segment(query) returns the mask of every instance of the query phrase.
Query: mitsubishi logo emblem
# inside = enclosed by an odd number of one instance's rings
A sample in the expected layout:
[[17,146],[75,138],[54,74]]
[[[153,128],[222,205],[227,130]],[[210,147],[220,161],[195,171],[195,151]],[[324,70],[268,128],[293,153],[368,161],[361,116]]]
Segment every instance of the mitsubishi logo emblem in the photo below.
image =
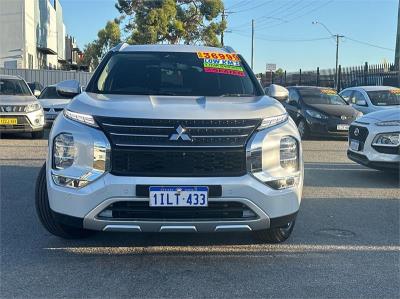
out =
[[342,115],[341,118],[342,120],[346,120],[348,118],[344,115]]
[[4,109],[8,112],[11,112],[12,111],[12,107],[8,106]]
[[185,132],[187,131],[186,128],[185,128],[180,125],[176,128],[176,133],[174,133],[170,136],[169,140],[174,141],[178,141],[176,140],[182,139],[184,141],[192,141],[192,138]]
[[357,136],[358,136],[360,132],[358,128],[357,127],[354,131],[354,135]]

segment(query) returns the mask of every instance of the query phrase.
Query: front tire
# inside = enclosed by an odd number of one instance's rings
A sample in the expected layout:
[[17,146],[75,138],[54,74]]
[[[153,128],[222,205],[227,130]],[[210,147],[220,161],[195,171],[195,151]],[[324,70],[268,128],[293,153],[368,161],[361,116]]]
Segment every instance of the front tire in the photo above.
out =
[[306,119],[301,119],[298,124],[298,128],[300,135],[303,140],[308,138],[310,134],[310,132],[308,126],[305,120]]
[[40,130],[42,131],[36,131],[31,133],[33,139],[42,139],[44,136],[44,130]]
[[39,173],[36,184],[35,195],[35,201],[36,211],[39,219],[42,224],[47,231],[56,236],[67,239],[71,239],[84,238],[91,235],[95,232],[91,231],[73,227],[60,223],[55,220],[49,205],[47,189],[46,178],[46,164],[44,164]]
[[280,243],[286,241],[290,236],[293,230],[295,224],[295,220],[290,221],[287,225],[283,227],[266,229],[264,230],[254,231],[254,234],[255,238],[264,243]]

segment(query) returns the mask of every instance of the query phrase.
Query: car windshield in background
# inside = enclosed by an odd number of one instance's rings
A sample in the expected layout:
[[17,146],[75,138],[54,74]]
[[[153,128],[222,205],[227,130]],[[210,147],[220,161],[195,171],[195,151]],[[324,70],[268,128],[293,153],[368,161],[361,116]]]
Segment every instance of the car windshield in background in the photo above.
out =
[[68,97],[65,97],[61,95],[57,92],[56,87],[50,86],[51,87],[46,87],[43,91],[39,97],[39,99],[68,99]]
[[32,94],[31,93],[28,87],[24,82],[24,81],[16,79],[0,79],[0,95],[12,95],[25,96],[29,96]]
[[367,93],[373,105],[378,106],[389,106],[400,105],[400,89],[393,89],[391,90],[370,91],[367,92]]
[[235,54],[195,53],[149,52],[114,53],[100,72],[99,76],[90,91],[98,93],[109,94],[159,95],[194,96],[251,96],[260,95],[239,57]]
[[347,103],[337,94],[335,90],[329,89],[316,89],[318,88],[313,89],[309,88],[311,89],[299,89],[299,91],[302,97],[303,101],[307,104],[311,105],[315,104],[338,105],[347,105]]

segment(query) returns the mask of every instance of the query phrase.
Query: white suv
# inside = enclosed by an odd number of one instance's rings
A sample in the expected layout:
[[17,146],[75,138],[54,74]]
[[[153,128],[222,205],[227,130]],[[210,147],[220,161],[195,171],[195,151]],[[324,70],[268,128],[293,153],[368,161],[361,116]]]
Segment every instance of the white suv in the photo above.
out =
[[45,122],[43,109],[39,102],[32,93],[27,84],[22,78],[14,76],[0,75],[0,134],[11,133],[31,133],[33,138],[43,138],[43,130]]
[[[36,193],[36,204],[39,217],[45,228],[53,234],[67,238],[87,236],[94,231],[154,232],[202,232],[253,231],[262,241],[283,242],[291,234],[300,205],[303,181],[303,166],[301,144],[298,130],[279,102],[265,95],[256,78],[242,57],[225,48],[200,47],[177,45],[142,45],[130,46],[123,44],[111,50],[102,61],[84,92],[78,95],[56,119],[49,137],[49,152],[47,162],[39,174]],[[60,94],[79,94],[79,83],[68,81],[58,84],[57,89]],[[288,97],[287,89],[274,94],[283,101]]]

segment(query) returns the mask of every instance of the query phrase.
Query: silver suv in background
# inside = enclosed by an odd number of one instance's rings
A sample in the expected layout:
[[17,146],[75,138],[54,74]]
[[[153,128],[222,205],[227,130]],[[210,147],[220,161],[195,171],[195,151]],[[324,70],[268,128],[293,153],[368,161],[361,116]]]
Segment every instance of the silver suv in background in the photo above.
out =
[[[230,49],[176,45],[130,45],[123,44],[109,51],[95,72],[85,92],[79,94],[79,82],[62,82],[56,87],[60,94],[77,95],[56,120],[50,133],[48,158],[38,177],[36,191],[36,205],[39,218],[46,229],[52,234],[66,238],[83,237],[95,231],[154,232],[206,232],[251,231],[264,242],[283,242],[292,232],[301,201],[303,181],[303,162],[300,136],[296,126],[278,101],[265,95],[255,76],[242,57]],[[289,91],[282,89],[270,95],[285,101]]]
[[26,82],[20,77],[4,75],[0,75],[0,134],[9,133],[31,133],[33,138],[42,138],[44,125],[45,123],[43,110],[38,100],[32,93]]
[[64,96],[59,94],[56,89],[56,85],[51,85],[43,89],[38,99],[43,108],[45,115],[46,125],[51,125],[60,112],[62,112],[64,109],[72,99],[70,96]]
[[359,87],[353,87],[345,89],[339,93],[351,106],[364,114],[366,114],[377,111],[396,108],[400,108],[400,89],[398,88],[387,86],[363,86]]

